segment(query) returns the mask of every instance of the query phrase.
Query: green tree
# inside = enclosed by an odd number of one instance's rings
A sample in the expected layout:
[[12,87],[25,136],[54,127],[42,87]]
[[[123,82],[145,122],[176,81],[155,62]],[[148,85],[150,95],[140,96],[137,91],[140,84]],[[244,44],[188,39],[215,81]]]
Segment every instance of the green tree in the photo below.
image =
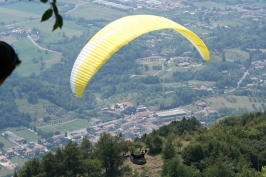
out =
[[183,160],[184,158],[184,163],[188,165],[191,165],[192,162],[200,162],[200,160],[202,160],[205,156],[205,154],[201,145],[199,144],[191,144],[185,148],[183,152],[182,150],[182,155],[181,153]]
[[2,142],[0,142],[0,150],[2,150],[4,146],[4,143]]
[[151,136],[148,135],[145,140],[145,142],[148,148],[150,149],[149,152],[150,153],[152,154],[161,153],[163,144],[163,142],[162,138],[158,135],[151,135],[153,136],[149,135]]
[[266,167],[264,166],[263,165],[262,170],[263,177],[266,177]]
[[259,172],[254,169],[248,168],[243,169],[240,173],[237,173],[236,177],[264,177],[263,173],[261,173]]
[[80,150],[78,149],[78,145],[77,143],[69,142],[65,148],[64,151],[64,158],[63,158],[65,163],[64,166],[66,169],[66,171],[72,172],[70,173],[74,175],[72,176],[77,176],[78,174],[80,175],[84,173],[83,169],[82,160],[80,153]]
[[169,160],[166,160],[162,168],[162,171],[161,176],[164,177],[190,177],[194,176],[194,170],[190,167],[184,165],[180,162],[180,158],[178,157],[176,157]]
[[226,57],[224,51],[222,54],[222,62],[226,62]]
[[171,159],[176,157],[176,153],[175,146],[173,144],[174,137],[168,136],[168,137],[163,147],[162,152],[162,156],[164,160],[166,160]]
[[18,175],[16,171],[15,171],[13,175],[13,177],[18,177]]
[[29,177],[29,176],[33,177],[39,175],[42,171],[41,165],[40,161],[36,158],[33,158],[33,159],[25,163],[23,167],[20,171],[19,173],[19,177]]
[[227,165],[222,162],[217,162],[216,164],[208,166],[203,174],[204,177],[213,177],[215,173],[215,177],[233,177],[234,175],[233,171],[229,168],[228,167]]
[[85,159],[83,163],[84,165],[84,169],[87,173],[87,177],[102,177],[102,172],[101,174],[102,169],[102,165],[100,160],[96,159]]
[[118,175],[119,171],[119,169],[122,165],[125,159],[122,155],[122,152],[125,152],[124,140],[122,139],[121,134],[114,136],[109,135],[111,134],[104,133],[99,140],[95,146],[95,154],[102,164],[102,166],[105,170],[105,175],[108,177],[112,177]]

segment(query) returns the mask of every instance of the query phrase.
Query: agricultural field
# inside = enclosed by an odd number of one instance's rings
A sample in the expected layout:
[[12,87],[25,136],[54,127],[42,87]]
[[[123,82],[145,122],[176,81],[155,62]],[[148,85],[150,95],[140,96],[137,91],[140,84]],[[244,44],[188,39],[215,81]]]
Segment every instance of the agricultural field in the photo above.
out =
[[6,139],[1,135],[0,138],[0,142],[4,143],[4,145],[3,149],[8,149],[17,145],[13,143]]
[[18,166],[22,167],[26,161],[30,160],[26,158],[23,159],[17,156],[13,156],[10,160],[14,163],[17,163],[18,165]]
[[216,82],[205,81],[191,80],[187,82],[189,83],[187,84],[193,84],[195,86],[200,87],[202,85],[209,87],[213,87],[215,83]]
[[226,60],[232,62],[236,60],[240,60],[241,62],[245,62],[249,57],[249,53],[243,51],[238,49],[226,49],[225,52]]
[[[45,4],[41,3],[37,3],[33,1],[34,2],[23,2],[23,1],[21,2],[8,4],[4,6],[3,7],[10,10],[10,11],[14,12],[13,14],[19,16],[17,17],[22,17],[17,13],[20,12],[29,13],[31,16],[35,14],[36,15],[39,17],[43,14],[43,12],[49,8],[50,7],[48,3]],[[30,13],[29,10],[29,6],[30,8]],[[14,11],[18,11],[16,12]]]
[[203,33],[208,33],[211,31],[203,29],[195,27],[188,27],[188,29],[192,31],[198,35],[201,35]]
[[[12,43],[12,44],[17,51],[19,55],[19,57],[23,59],[23,65],[21,65],[18,69],[18,74],[25,76],[28,76],[34,73],[38,75],[41,71],[47,69],[52,66],[52,65],[57,63],[60,62],[61,56],[62,55],[55,52],[51,52],[42,50],[37,48],[28,38],[24,38],[17,41]],[[45,64],[45,65],[43,69],[41,69],[41,62],[42,60]],[[36,62],[32,61],[36,59]]]
[[27,101],[27,99],[16,99],[15,101],[18,106],[19,104],[18,108],[20,112],[26,113],[31,114],[29,115],[36,117],[34,116],[38,115],[43,117],[48,115],[45,109],[44,110],[44,106],[48,105],[52,106],[52,104],[48,101],[40,99],[38,99],[39,104],[29,104]]
[[[226,99],[225,97],[217,96],[216,97],[206,98],[207,99],[202,101],[205,101],[207,103],[207,107],[211,107],[211,109],[218,109],[223,107],[234,108],[238,109],[239,108],[245,108],[249,111],[255,111],[252,105],[253,103],[257,109],[258,108],[263,104],[262,100],[260,103],[256,98],[256,103],[254,99],[251,101],[249,100],[247,96],[228,96],[229,99],[232,98],[236,100],[235,102],[231,102]],[[193,111],[199,111],[199,110],[195,104],[191,105],[187,105],[182,108],[187,109]]]
[[39,128],[42,130],[48,132],[53,132],[60,131],[58,132],[62,133],[70,131],[77,130],[89,127],[91,126],[91,122],[90,124],[89,122],[85,120],[77,119],[78,120],[74,120],[66,123],[63,123],[55,125],[50,125],[45,127]]
[[9,174],[12,174],[14,172],[12,171],[11,171],[5,167],[1,165],[0,164],[1,169],[0,170],[0,174],[1,176],[5,176]]
[[5,130],[10,131],[19,136],[25,139],[26,140],[28,141],[26,142],[36,141],[40,139],[40,137],[36,135],[37,134],[31,131],[26,128],[22,127],[17,127],[19,128],[8,128]]
[[201,2],[196,2],[192,5],[199,7],[200,7],[204,6],[208,8],[215,8],[213,7],[218,8],[223,8],[226,6],[223,4],[210,1],[203,1]]
[[0,8],[1,22],[3,22],[7,25],[9,25],[19,23],[25,22],[29,20],[30,19],[40,19],[40,15],[29,13],[31,12],[26,12],[15,10],[10,9],[6,8],[3,8],[3,6]]
[[226,20],[228,19],[224,20],[220,19],[221,20],[216,20],[212,22],[215,23],[226,26],[233,26],[240,25],[244,24],[244,22],[240,20],[236,20],[232,19],[233,20]]
[[[45,37],[42,42],[46,43],[51,42],[57,42],[60,38],[61,40],[61,35],[59,34],[66,33],[64,34],[70,38],[74,36],[78,36],[81,35],[84,30],[88,30],[81,26],[79,26],[72,21],[70,21],[64,20],[63,28],[59,30],[52,32],[52,28],[54,24],[54,20],[52,19],[49,20],[41,23],[38,21],[30,21],[26,23],[17,24],[16,26],[20,28],[24,28],[29,29],[36,28],[42,31],[42,33],[41,34],[45,36]],[[44,47],[46,46],[41,46]]]
[[111,20],[109,21],[128,15],[128,13],[113,9],[96,5],[92,3],[87,3],[77,7],[76,9],[69,12],[68,14],[69,14],[76,17],[84,17],[84,18],[89,20],[94,19],[102,19]]

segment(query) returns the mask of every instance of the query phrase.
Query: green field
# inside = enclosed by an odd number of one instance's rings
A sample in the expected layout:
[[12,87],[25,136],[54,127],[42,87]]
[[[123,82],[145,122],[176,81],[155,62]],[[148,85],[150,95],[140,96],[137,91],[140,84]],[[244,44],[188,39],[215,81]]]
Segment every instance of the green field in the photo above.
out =
[[1,177],[5,176],[9,174],[13,174],[13,171],[11,171],[7,169],[1,165],[0,164],[1,168],[0,171],[0,175]]
[[206,6],[204,7],[210,8],[214,8],[212,7],[219,8],[224,8],[225,6],[224,4],[208,1],[203,1],[201,2],[196,2],[192,5],[199,7]]
[[238,49],[227,49],[229,50],[225,50],[225,54],[226,58],[227,61],[234,62],[234,60],[241,60],[239,61],[244,62],[249,58],[249,54],[246,52],[242,51]]
[[7,8],[0,8],[1,21],[6,23],[9,24],[13,23],[24,22],[30,18],[39,18],[40,20],[40,15],[34,14],[29,12],[25,12],[16,10],[14,10]]
[[[43,50],[39,50],[38,52],[38,48],[27,38],[24,38],[17,41],[12,43],[12,44],[18,52],[19,56],[23,62],[24,63],[20,66],[19,66],[17,70],[20,75],[28,76],[32,74],[33,73],[38,74],[42,71],[40,69],[41,65],[40,58],[42,58],[45,63],[48,62],[48,66],[47,64],[44,68],[44,70],[50,67],[54,64],[60,62],[61,57],[62,56],[54,52],[47,52],[47,55],[46,52]],[[38,63],[34,63],[32,62],[33,58],[35,58],[40,61]]]
[[[14,156],[10,159],[8,159],[12,162],[18,164],[19,167],[22,167],[26,161],[30,160],[26,158],[24,159],[23,159],[17,156]],[[8,174],[13,174],[14,171],[12,170],[10,170],[2,166],[1,167],[0,172],[0,176],[3,177],[1,176],[6,176]]]
[[[8,4],[4,6],[3,7],[10,10],[11,11],[15,11],[15,10],[26,13],[36,14],[40,17],[45,11],[46,10],[50,7],[48,4],[49,3],[43,4],[44,3],[28,2],[16,2],[18,3],[14,3]],[[16,13],[17,12],[13,13],[16,14]],[[30,8],[30,13],[29,11]]]
[[211,32],[211,31],[203,29],[196,27],[188,27],[188,29],[199,35],[203,33],[207,33]]
[[154,65],[155,66],[161,66],[163,61],[152,61],[142,60],[138,60],[138,63],[145,65],[148,65],[149,69],[148,71],[144,71],[143,74],[143,75],[150,76],[154,75],[155,74],[161,70],[154,70],[152,69]]
[[221,20],[213,21],[213,23],[216,23],[220,25],[225,25],[232,26],[241,25],[245,22],[242,22],[242,21],[238,19],[237,20],[231,19],[233,20]]
[[[245,108],[249,111],[255,111],[252,106],[252,104],[255,104],[256,108],[259,108],[263,102],[259,102],[249,101],[248,97],[246,96],[228,96],[236,99],[236,102],[234,103],[228,102],[225,97],[218,96],[216,97],[207,98],[206,100],[208,108],[209,107],[211,107],[211,109],[218,109],[222,107],[235,108]],[[188,106],[184,106],[184,108],[193,111],[199,111],[196,106],[190,105],[186,105]],[[200,101],[199,99],[198,101]]]
[[39,117],[43,117],[49,115],[46,113],[46,109],[45,111],[44,106],[48,105],[53,106],[50,102],[45,100],[39,99],[38,100],[38,104],[30,104],[27,102],[27,98],[23,99],[16,99],[15,101],[18,106],[19,111],[21,112],[30,114],[32,117],[36,117],[37,114]]
[[23,159],[17,156],[13,156],[10,160],[13,162],[18,164],[18,166],[22,167],[26,161],[30,160],[26,158]]
[[[6,5],[1,7],[0,10],[1,21],[6,23],[7,24],[13,24],[17,27],[29,29],[31,29],[34,27],[40,29],[44,31],[51,32],[48,34],[51,34],[53,38],[56,36],[57,32],[51,33],[54,22],[54,20],[50,19],[47,21],[40,23],[41,16],[49,7],[50,6],[46,4],[27,2],[16,2],[18,3],[14,3]],[[73,22],[67,21],[65,19],[64,23],[63,28],[60,32],[65,32],[66,35],[71,38],[72,36],[76,35],[80,35],[85,28],[84,27],[80,27]],[[30,11],[29,9],[30,6]]]
[[[3,22],[7,25],[9,24],[13,24],[19,22],[24,22],[26,21],[25,17],[21,16],[23,17],[19,17],[12,14],[13,13],[9,14],[8,11],[10,9],[0,8],[0,12],[1,22]],[[29,17],[28,15],[27,17]]]
[[78,119],[79,120],[75,120],[71,122],[59,124],[58,125],[54,125],[40,128],[42,130],[48,132],[53,132],[60,131],[60,133],[62,133],[70,131],[77,130],[91,126],[91,122],[90,124],[89,122],[84,120]]
[[88,30],[85,28],[77,25],[72,21],[70,21],[64,20],[64,23],[62,29],[57,29],[56,31],[52,32],[52,28],[54,24],[54,20],[50,19],[50,20],[43,22],[40,23],[39,21],[32,21],[25,23],[17,24],[16,27],[30,29],[35,28],[33,27],[37,28],[42,31],[45,31],[46,35],[44,39],[43,38],[43,42],[56,42],[60,39],[60,35],[58,35],[58,32],[65,33],[65,35],[69,37],[70,38],[75,35],[77,36],[81,35],[83,31]]
[[17,145],[15,144],[1,136],[0,137],[0,142],[4,143],[4,147],[2,148],[7,149],[8,149],[13,147]]
[[29,142],[34,141],[36,141],[40,139],[39,135],[38,137],[34,132],[32,132],[26,128],[7,128],[6,130],[10,131],[17,135],[18,136],[22,137],[23,138]]
[[187,82],[190,84],[194,84],[192,85],[199,86],[204,85],[208,87],[213,87],[216,82],[202,81],[195,80],[191,80]]
[[265,1],[261,2],[254,3],[254,5],[264,7],[266,7]]
[[81,5],[76,9],[68,13],[69,14],[76,17],[83,17],[86,19],[99,19],[114,20],[122,17],[128,15],[128,13],[113,9],[96,5],[91,3],[86,4],[82,5]]

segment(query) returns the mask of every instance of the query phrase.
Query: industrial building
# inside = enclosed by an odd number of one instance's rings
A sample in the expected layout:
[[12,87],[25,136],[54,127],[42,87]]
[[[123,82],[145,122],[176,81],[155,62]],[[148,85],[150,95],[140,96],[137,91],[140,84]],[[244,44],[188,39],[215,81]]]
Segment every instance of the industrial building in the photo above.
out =
[[165,119],[167,119],[179,117],[186,116],[186,112],[184,110],[180,109],[169,109],[171,110],[159,111],[155,113],[155,117]]

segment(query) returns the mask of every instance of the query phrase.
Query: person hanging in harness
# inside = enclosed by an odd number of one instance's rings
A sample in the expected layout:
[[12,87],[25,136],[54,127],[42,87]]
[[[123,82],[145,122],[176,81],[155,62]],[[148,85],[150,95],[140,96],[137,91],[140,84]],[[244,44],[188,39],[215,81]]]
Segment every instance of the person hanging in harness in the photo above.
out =
[[4,82],[12,73],[15,69],[21,62],[18,57],[18,56],[12,46],[11,46],[5,42],[4,41],[0,41],[0,87]]
[[125,158],[128,157],[130,158],[130,161],[134,164],[139,165],[143,165],[147,163],[147,162],[145,158],[145,154],[147,151],[148,150],[144,150],[144,151],[140,149],[140,153],[139,154],[135,154],[132,150],[130,154],[128,154],[124,153],[123,155]]

